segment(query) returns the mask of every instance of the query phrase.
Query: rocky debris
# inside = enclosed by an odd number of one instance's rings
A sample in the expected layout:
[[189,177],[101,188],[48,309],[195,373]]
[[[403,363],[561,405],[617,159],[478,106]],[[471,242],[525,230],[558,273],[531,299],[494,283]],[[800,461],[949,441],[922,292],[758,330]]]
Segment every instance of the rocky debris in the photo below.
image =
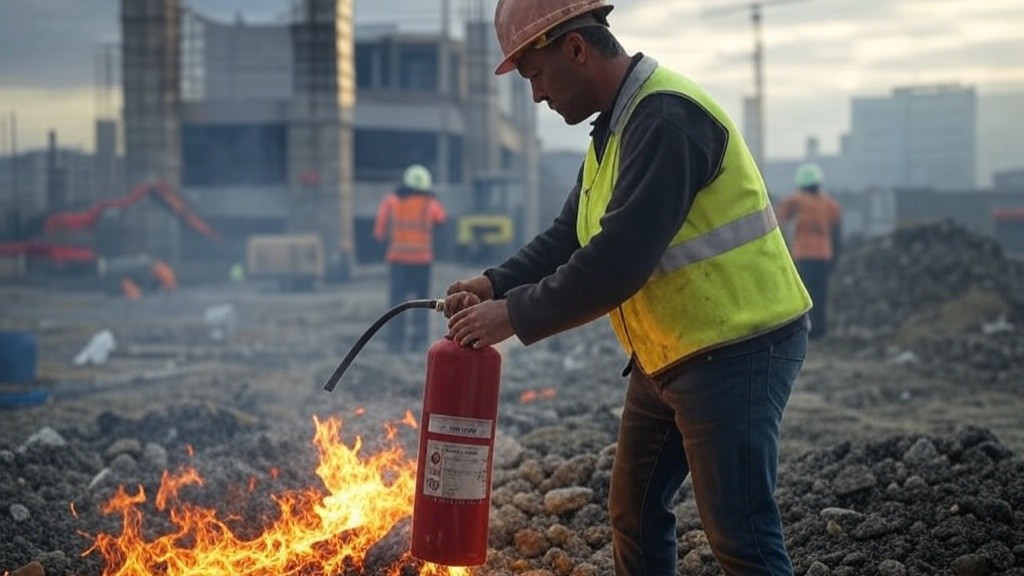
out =
[[949,219],[902,226],[887,236],[874,239],[843,255],[831,280],[829,316],[830,335],[873,350],[875,355],[897,363],[916,365],[926,375],[941,375],[974,383],[1008,383],[1024,370],[1024,270],[1024,264],[1007,259],[995,240],[972,233]]
[[906,225],[898,228],[891,234],[871,240],[842,255],[831,282],[830,330],[838,334],[871,338],[893,334],[909,319],[953,300],[971,290],[988,291],[1004,299],[1017,315],[1021,314],[1024,295],[1020,294],[1019,287],[1023,277],[1004,256],[999,245],[992,239],[972,233],[950,219]]
[[[253,536],[278,513],[272,497],[284,491],[318,486],[316,451],[310,440],[310,415],[343,417],[345,438],[362,435],[366,454],[384,445],[381,422],[400,422],[408,411],[419,414],[426,353],[388,355],[372,340],[330,396],[321,389],[339,359],[378,315],[379,285],[369,283],[335,294],[281,300],[257,295],[236,301],[238,324],[223,340],[212,341],[192,302],[171,299],[159,306],[144,302],[121,324],[110,324],[124,344],[103,368],[103,375],[131,372],[170,359],[178,365],[206,362],[205,371],[180,375],[159,387],[125,386],[114,399],[119,411],[101,412],[85,393],[77,403],[55,403],[19,415],[0,434],[0,573],[43,565],[48,575],[92,576],[103,572],[98,554],[80,555],[91,543],[86,534],[119,533],[120,519],[99,514],[99,508],[120,485],[156,494],[162,471],[194,466],[205,480],[204,490],[182,489],[182,498],[228,517],[236,534]],[[973,383],[1020,382],[1019,345],[1021,277],[1007,262],[1008,289],[995,271],[1002,261],[974,239],[962,242],[981,272],[963,273],[974,289],[923,287],[912,300],[901,295],[907,288],[883,273],[908,273],[919,284],[940,283],[919,264],[937,240],[917,244],[917,259],[904,262],[894,253],[898,235],[850,253],[837,272],[837,335],[818,347],[797,384],[805,404],[792,400],[782,440],[816,447],[809,451],[784,450],[780,471],[780,502],[798,575],[1024,575],[1024,510],[1021,460],[984,428],[966,428],[958,432],[889,436],[892,430],[922,429],[949,431],[942,424],[962,417],[954,402],[988,391],[971,388]],[[625,380],[619,376],[626,361],[603,319],[525,349],[511,340],[504,346],[488,562],[479,575],[584,576],[611,573],[611,531],[605,505]],[[674,503],[679,522],[679,573],[719,575],[686,484]],[[45,373],[72,379],[67,360],[95,328],[63,325],[47,329],[62,366],[47,365]],[[919,403],[938,397],[954,401],[941,415],[931,411],[919,422],[878,420],[877,406],[904,406],[911,419]],[[391,566],[408,535],[408,523],[400,523],[372,551],[373,566]],[[407,454],[415,454],[416,430],[398,427]],[[88,309],[102,327],[110,320],[110,310]],[[152,532],[171,529],[152,509]],[[873,367],[849,372],[848,355]],[[910,381],[902,369],[936,376]],[[881,273],[881,285],[859,276]],[[941,270],[957,266],[936,255]],[[891,359],[893,371],[876,370]],[[876,299],[891,307],[878,313]],[[951,271],[937,278],[961,278]],[[959,239],[956,227],[944,232]]]
[[978,563],[970,558],[981,557],[990,568],[981,574],[1016,574],[1024,570],[1024,533],[1024,461],[1004,447],[988,430],[976,427],[966,427],[945,437],[898,436],[875,442],[849,442],[794,458],[782,465],[779,498],[796,571],[810,570],[813,563],[823,564],[831,575],[890,574],[964,574],[962,565]]
[[[875,441],[852,441],[782,459],[778,501],[787,527],[788,543],[797,573],[840,575],[950,574],[1017,575],[1024,573],[1024,462],[985,428],[966,427],[944,436],[902,435]],[[88,575],[101,573],[98,555],[80,556],[90,543],[83,534],[119,533],[118,519],[99,514],[98,508],[120,486],[140,486],[155,494],[163,471],[145,458],[146,446],[161,445],[172,469],[186,462],[204,477],[203,490],[183,490],[183,500],[220,511],[238,535],[253,537],[260,531],[249,518],[274,518],[273,494],[316,485],[316,455],[306,426],[275,428],[230,423],[238,415],[192,406],[148,414],[136,421],[104,415],[89,429],[60,430],[64,444],[31,443],[0,447],[5,465],[0,468],[0,499],[9,513],[0,518],[0,569],[15,570],[36,560],[51,575]],[[478,575],[545,574],[572,576],[612,573],[611,532],[606,506],[610,473],[615,451],[614,435],[593,433],[570,451],[563,448],[577,436],[570,428],[541,426],[515,438],[502,430],[495,458],[487,565],[474,571]],[[720,575],[701,528],[688,482],[674,500],[678,523],[680,574]],[[409,532],[404,523],[373,549],[373,565],[392,567]],[[173,529],[153,511],[150,531]],[[101,470],[110,470],[102,482],[92,483]],[[117,460],[128,458],[134,465],[118,467]],[[188,429],[176,429],[186,416]]]

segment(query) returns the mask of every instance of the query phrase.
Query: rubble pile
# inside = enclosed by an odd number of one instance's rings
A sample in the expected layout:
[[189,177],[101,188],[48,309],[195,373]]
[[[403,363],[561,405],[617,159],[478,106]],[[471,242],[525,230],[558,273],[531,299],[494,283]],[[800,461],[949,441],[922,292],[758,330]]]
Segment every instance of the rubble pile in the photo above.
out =
[[872,240],[842,256],[830,285],[829,331],[834,337],[877,349],[880,354],[899,359],[901,363],[919,365],[923,373],[968,381],[1007,382],[1024,369],[1024,343],[1019,335],[1024,326],[1024,266],[1005,257],[996,241],[972,233],[950,219],[903,226],[887,236]]
[[[779,499],[787,527],[788,542],[798,575],[912,574],[1001,575],[1024,574],[1024,463],[984,428],[967,427],[943,436],[906,435],[868,442],[847,442],[782,460]],[[119,533],[119,519],[99,514],[99,506],[120,486],[143,486],[148,493],[156,494],[162,471],[188,462],[207,480],[196,504],[215,507],[237,518],[240,534],[254,536],[260,528],[254,520],[272,517],[272,494],[315,485],[316,450],[308,441],[308,430],[255,428],[228,411],[183,407],[130,420],[107,413],[88,430],[41,430],[20,446],[0,446],[0,502],[6,503],[0,521],[0,569],[12,570],[36,560],[48,575],[99,575],[103,569],[96,554],[81,556],[90,543],[85,534]],[[516,438],[502,431],[496,444],[488,563],[474,574],[598,575],[612,573],[611,534],[606,502],[614,445],[611,436],[561,426],[540,426]],[[677,496],[680,574],[719,575],[698,518],[688,484]],[[273,466],[281,473],[272,477],[265,472]],[[172,529],[157,523],[148,530]],[[256,490],[243,489],[254,478]]]
[[[398,443],[415,459],[419,431],[407,421],[420,413],[426,352],[388,354],[381,340],[371,341],[331,395],[322,389],[333,368],[382,307],[379,279],[367,279],[340,292],[295,297],[250,293],[183,294],[166,302],[121,303],[95,299],[42,327],[47,345],[43,368],[55,393],[50,403],[4,414],[0,435],[0,574],[98,576],[105,568],[98,553],[86,554],[96,534],[120,534],[121,517],[100,512],[119,487],[144,489],[147,538],[175,531],[153,501],[165,473],[193,467],[205,481],[201,488],[184,487],[181,500],[216,511],[239,537],[256,536],[281,513],[274,498],[285,492],[322,488],[311,418],[343,418],[345,441],[361,436],[363,455],[379,452],[392,442],[381,425],[398,423]],[[800,575],[1024,576],[1024,464],[1015,452],[1024,448],[1014,401],[1003,388],[963,386],[981,379],[1021,382],[1022,275],[993,246],[945,222],[900,231],[849,253],[835,275],[834,334],[812,350],[790,402],[784,426],[779,498],[794,563]],[[502,346],[503,362],[493,484],[489,559],[474,575],[581,576],[611,573],[611,532],[606,507],[611,461],[627,379],[620,376],[626,360],[604,319],[525,348],[512,340]],[[700,525],[688,484],[673,504],[679,520],[679,574],[719,575]],[[344,576],[417,573],[417,565],[394,566],[408,546],[410,523],[406,517],[368,551],[365,568],[344,570]],[[70,361],[90,336],[107,327],[117,335],[117,348],[102,367],[75,367]],[[11,312],[48,318],[52,296],[18,292],[21,303]],[[201,311],[231,301],[237,319],[211,327]],[[915,373],[889,368],[894,359],[917,367]],[[438,336],[444,319],[431,317]],[[942,282],[951,277],[970,286]]]
[[[1016,457],[985,429],[970,427],[945,437],[901,436],[869,443],[844,443],[782,462],[779,502],[787,527],[788,544],[797,574],[839,575],[884,574],[1007,574],[1024,572],[1024,461]],[[550,445],[526,447],[512,465],[496,473],[491,526],[491,545],[494,551],[487,567],[502,574],[539,570],[544,574],[608,574],[612,572],[609,521],[605,506],[614,445],[599,452],[568,457],[539,450]],[[720,575],[704,534],[687,484],[676,499],[681,574]]]

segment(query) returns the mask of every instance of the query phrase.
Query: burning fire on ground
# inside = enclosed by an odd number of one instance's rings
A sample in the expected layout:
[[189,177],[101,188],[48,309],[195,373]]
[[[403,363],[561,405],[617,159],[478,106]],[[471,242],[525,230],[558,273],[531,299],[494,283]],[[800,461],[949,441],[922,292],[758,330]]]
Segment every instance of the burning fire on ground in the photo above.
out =
[[539,390],[526,390],[521,393],[519,400],[521,404],[528,404],[540,400],[549,400],[556,397],[556,392],[554,388],[546,388]]
[[[324,487],[287,492],[273,497],[279,512],[278,518],[255,538],[241,538],[229,526],[228,520],[218,517],[214,510],[179,501],[179,491],[186,486],[203,486],[203,480],[195,470],[186,468],[174,474],[165,471],[153,503],[158,511],[166,515],[174,527],[173,532],[147,540],[144,534],[144,514],[140,507],[149,498],[141,485],[134,494],[123,487],[103,506],[103,514],[120,514],[123,523],[121,535],[100,534],[94,538],[93,547],[84,554],[100,553],[105,561],[104,576],[128,576],[158,574],[173,576],[210,576],[353,575],[364,574],[363,563],[367,552],[405,518],[411,515],[417,465],[397,446],[369,456],[360,455],[362,440],[358,436],[351,448],[340,441],[341,420],[332,418],[322,422],[314,417],[316,443],[320,461],[316,471]],[[407,550],[399,561],[387,568],[387,576],[409,574],[410,565],[421,575],[467,576],[469,569],[439,566],[412,559]],[[408,412],[403,423],[416,427],[415,418]],[[388,438],[393,441],[397,431],[389,425]]]

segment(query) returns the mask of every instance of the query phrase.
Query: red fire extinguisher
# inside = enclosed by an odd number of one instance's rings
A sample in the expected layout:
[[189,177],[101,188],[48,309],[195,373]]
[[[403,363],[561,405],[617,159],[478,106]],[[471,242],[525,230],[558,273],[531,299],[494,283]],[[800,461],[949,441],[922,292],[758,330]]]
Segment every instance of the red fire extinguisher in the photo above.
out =
[[[433,344],[428,351],[419,441],[417,473],[413,512],[411,554],[417,558],[432,563],[451,566],[472,566],[484,564],[486,560],[491,479],[499,393],[501,356],[493,347],[473,348],[463,347],[449,339],[443,338]],[[441,311],[444,300],[413,300],[392,308],[362,336],[328,381],[325,390],[332,390],[357,353],[380,327],[396,314],[410,308],[432,308]]]

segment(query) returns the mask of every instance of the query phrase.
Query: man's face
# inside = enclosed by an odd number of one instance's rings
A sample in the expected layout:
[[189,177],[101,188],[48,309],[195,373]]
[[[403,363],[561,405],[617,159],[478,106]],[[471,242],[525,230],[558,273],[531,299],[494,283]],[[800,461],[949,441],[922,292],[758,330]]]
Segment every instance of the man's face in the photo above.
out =
[[580,40],[577,34],[576,38],[561,38],[545,48],[528,50],[517,60],[517,69],[521,76],[530,82],[533,99],[536,103],[546,102],[550,108],[562,116],[567,124],[574,125],[586,120],[594,112],[587,107],[582,82],[581,66],[573,58],[574,51],[579,49],[572,46]]

